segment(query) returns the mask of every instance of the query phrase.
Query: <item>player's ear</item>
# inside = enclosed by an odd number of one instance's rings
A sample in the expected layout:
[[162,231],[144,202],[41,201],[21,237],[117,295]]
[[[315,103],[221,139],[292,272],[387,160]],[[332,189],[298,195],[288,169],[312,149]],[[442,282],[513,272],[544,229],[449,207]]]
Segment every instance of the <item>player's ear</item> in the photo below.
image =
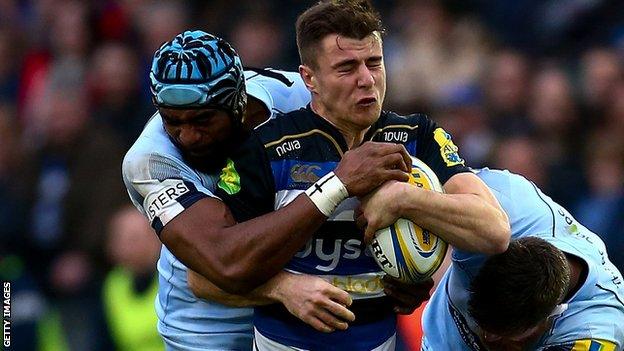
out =
[[305,65],[299,65],[299,72],[308,90],[313,93],[316,93],[316,82],[314,74],[314,72],[309,66]]

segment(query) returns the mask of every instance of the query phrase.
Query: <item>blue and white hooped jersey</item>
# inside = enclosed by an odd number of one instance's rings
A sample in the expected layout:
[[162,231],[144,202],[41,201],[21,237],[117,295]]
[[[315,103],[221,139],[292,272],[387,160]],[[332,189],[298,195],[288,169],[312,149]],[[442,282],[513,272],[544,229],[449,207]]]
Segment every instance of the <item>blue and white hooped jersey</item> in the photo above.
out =
[[[584,260],[588,268],[588,275],[582,286],[567,303],[567,308],[554,319],[553,325],[538,343],[537,350],[622,350],[624,346],[624,282],[621,274],[610,261],[604,244],[600,238],[576,221],[569,212],[540,191],[534,184],[523,177],[506,171],[485,169],[475,171],[477,175],[487,184],[509,217],[513,239],[528,236],[537,236],[549,242],[564,252],[574,255]],[[484,350],[475,332],[478,328],[467,312],[468,290],[471,280],[479,270],[486,257],[482,255],[455,250],[452,255],[452,263],[429,302],[423,315],[423,350]]]
[[[180,152],[172,142],[164,129],[161,116],[157,112],[148,122],[140,136],[125,156],[122,167],[123,179],[132,202],[149,220],[158,235],[167,223],[200,199],[208,197],[217,197],[213,194],[219,174],[207,174],[192,168],[185,161]],[[247,350],[252,346],[252,308],[234,308],[195,297],[187,286],[187,268],[163,245],[158,263],[159,281],[159,289],[156,301],[156,311],[159,319],[158,330],[167,342],[175,342],[175,347],[218,350],[226,349]],[[288,85],[279,83],[264,89],[271,98],[272,110],[286,111],[295,110],[305,106],[310,101],[295,100],[291,101],[281,98],[290,95],[305,96],[307,89],[301,84]],[[284,72],[294,79],[294,72]],[[293,89],[305,89],[293,93]],[[267,99],[263,94],[259,99]],[[266,78],[269,82],[275,78]],[[255,82],[259,84],[265,81]]]
[[[370,350],[382,344],[395,333],[396,317],[389,302],[384,296],[380,279],[384,273],[377,265],[362,241],[363,233],[354,223],[354,210],[359,204],[357,199],[351,198],[342,202],[329,218],[285,267],[289,271],[320,276],[351,294],[354,300],[351,310],[356,314],[356,321],[345,331],[336,331],[328,334],[319,332],[292,316],[280,306],[263,306],[255,309],[254,326],[262,335],[283,345],[312,350]],[[281,115],[256,128],[255,132],[233,156],[224,170],[216,192],[228,205],[239,222],[285,207],[321,177],[334,170],[348,148],[343,136],[333,125],[308,108]],[[468,171],[449,135],[424,115],[400,116],[385,110],[363,139],[403,143],[410,154],[421,159],[434,170],[443,183],[455,174]]]

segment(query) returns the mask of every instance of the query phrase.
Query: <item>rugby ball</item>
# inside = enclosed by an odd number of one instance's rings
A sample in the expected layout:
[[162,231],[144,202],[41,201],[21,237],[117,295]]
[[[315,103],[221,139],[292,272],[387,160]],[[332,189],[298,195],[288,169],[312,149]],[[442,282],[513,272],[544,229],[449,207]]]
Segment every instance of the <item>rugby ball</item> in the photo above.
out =
[[[407,283],[413,283],[422,281],[430,277],[439,268],[443,261],[447,250],[447,243],[434,234],[406,219],[400,218],[391,226],[377,231],[374,239],[371,243],[369,248],[375,260],[382,270],[394,278]],[[434,191],[443,192],[443,188],[434,172],[423,162],[412,156],[412,170],[409,183],[420,188]]]

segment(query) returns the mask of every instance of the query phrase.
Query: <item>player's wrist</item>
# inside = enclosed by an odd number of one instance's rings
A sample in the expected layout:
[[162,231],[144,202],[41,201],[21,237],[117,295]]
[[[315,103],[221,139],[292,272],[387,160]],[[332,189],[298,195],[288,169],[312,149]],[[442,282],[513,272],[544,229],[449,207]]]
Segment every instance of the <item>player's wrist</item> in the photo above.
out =
[[292,288],[291,286],[294,279],[294,274],[284,271],[282,271],[274,277],[272,287],[267,293],[267,297],[275,302],[279,302],[283,303],[290,298],[289,292]]
[[409,192],[414,189],[410,189],[413,185],[406,183],[400,182],[396,182],[397,191],[390,193],[394,195],[389,203],[389,212],[392,213],[398,217],[404,217],[409,211],[409,207],[410,203],[409,200],[410,196]]
[[344,200],[350,196],[347,189],[343,182],[332,171],[317,181],[305,191],[305,192],[309,199],[313,202],[317,209],[327,217],[329,217],[338,205]]

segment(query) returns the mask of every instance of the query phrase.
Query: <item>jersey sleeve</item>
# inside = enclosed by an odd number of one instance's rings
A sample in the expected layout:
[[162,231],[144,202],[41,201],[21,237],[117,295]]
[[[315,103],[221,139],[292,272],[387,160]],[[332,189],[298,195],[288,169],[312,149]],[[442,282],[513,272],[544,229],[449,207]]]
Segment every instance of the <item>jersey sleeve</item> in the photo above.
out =
[[247,68],[245,71],[247,94],[261,101],[270,113],[272,118],[279,113],[285,113],[303,108],[310,102],[311,96],[302,79],[298,72],[293,72],[270,69]]
[[166,224],[186,209],[202,198],[216,196],[203,185],[202,181],[198,174],[183,163],[175,158],[157,153],[149,153],[137,155],[127,155],[122,166],[123,179],[130,198],[134,204],[148,219],[153,229],[159,235]]
[[465,162],[460,156],[458,147],[453,143],[451,135],[426,116],[422,116],[422,120],[418,130],[418,139],[417,152],[416,156],[428,165],[436,174],[443,185],[455,174],[466,172],[470,172],[469,168],[465,166]]
[[215,193],[227,204],[237,221],[242,222],[270,212],[274,210],[275,188],[273,175],[270,163],[266,154],[264,146],[256,133],[252,133],[250,137],[227,159],[226,165],[221,172]]

